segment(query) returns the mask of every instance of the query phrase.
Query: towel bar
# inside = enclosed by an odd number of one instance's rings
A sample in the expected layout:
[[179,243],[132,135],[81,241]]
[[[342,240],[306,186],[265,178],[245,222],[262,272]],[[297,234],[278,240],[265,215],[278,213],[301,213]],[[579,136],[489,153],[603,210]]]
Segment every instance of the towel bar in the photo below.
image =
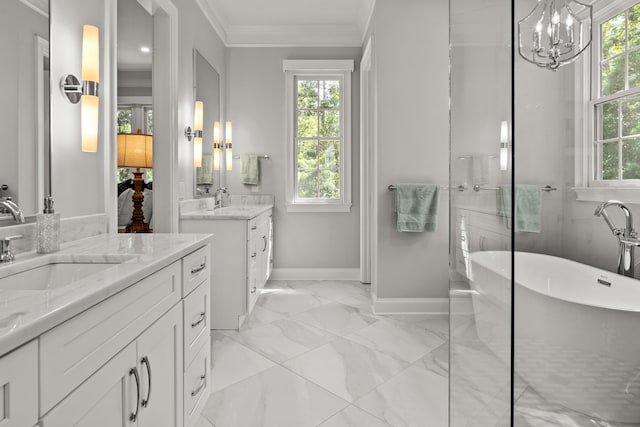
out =
[[[479,185],[473,185],[473,190],[477,192],[483,190],[497,190],[500,188],[496,187],[483,187]],[[541,192],[542,191],[546,192],[557,191],[557,188],[548,185],[546,186],[541,188]]]
[[[264,155],[258,155],[258,159],[265,160],[270,160],[270,155],[266,154]],[[239,159],[242,157],[239,155],[233,155],[232,158],[235,159]]]
[[[392,184],[388,186],[388,190],[391,191],[395,191],[397,188],[397,186]],[[455,187],[456,190],[461,191],[465,191],[466,189],[463,185],[459,185],[461,186]],[[446,186],[440,187],[445,190],[450,188]]]
[[[482,190],[498,190],[498,187],[483,187],[479,185],[474,185],[473,188],[474,191],[478,192]],[[549,185],[541,188],[541,191],[548,192],[557,191],[557,187],[552,187]],[[462,185],[458,185],[455,189],[462,192],[468,189]],[[388,186],[388,191],[395,191],[397,188],[397,186],[392,184]],[[449,189],[449,187],[440,187],[443,189]]]

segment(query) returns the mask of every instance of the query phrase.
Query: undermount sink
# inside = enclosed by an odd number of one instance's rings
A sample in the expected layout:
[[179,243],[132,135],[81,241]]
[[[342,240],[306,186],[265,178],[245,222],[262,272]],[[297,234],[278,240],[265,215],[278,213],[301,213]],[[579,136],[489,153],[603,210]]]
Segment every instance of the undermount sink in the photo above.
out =
[[35,290],[42,291],[60,288],[107,269],[113,267],[119,263],[49,263],[4,277],[0,279],[0,290]]

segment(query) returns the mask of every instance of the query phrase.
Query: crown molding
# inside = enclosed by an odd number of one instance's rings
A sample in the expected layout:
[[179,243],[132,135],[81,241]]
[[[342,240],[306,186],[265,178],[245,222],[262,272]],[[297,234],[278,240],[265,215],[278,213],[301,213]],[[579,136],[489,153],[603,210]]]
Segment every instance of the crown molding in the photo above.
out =
[[21,3],[35,11],[44,17],[48,19],[49,17],[49,0],[20,0]]
[[219,19],[218,17],[221,16],[221,12],[214,7],[211,3],[206,0],[195,0],[196,3],[200,8],[204,15],[220,38],[225,46],[229,47],[227,40],[228,40],[227,33],[225,27]]
[[286,46],[324,46],[357,47],[362,46],[362,34],[355,26],[345,25],[288,25],[274,26],[252,25],[236,25],[227,27],[227,44],[232,47],[247,46],[275,47]]

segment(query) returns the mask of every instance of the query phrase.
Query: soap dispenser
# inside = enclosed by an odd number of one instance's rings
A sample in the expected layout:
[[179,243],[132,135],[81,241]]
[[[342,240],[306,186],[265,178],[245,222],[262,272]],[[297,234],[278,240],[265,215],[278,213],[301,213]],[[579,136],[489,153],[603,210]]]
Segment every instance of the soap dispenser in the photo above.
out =
[[36,234],[37,246],[37,253],[50,253],[59,250],[60,246],[60,214],[54,212],[53,203],[55,202],[51,196],[47,196],[44,200],[44,206],[43,213],[37,215],[37,222],[36,226],[37,230]]

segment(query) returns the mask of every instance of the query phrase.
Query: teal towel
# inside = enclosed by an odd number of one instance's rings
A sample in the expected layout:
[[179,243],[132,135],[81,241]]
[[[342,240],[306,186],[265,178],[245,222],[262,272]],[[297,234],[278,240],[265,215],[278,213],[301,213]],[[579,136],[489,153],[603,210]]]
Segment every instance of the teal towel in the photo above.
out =
[[436,230],[439,198],[439,186],[427,184],[397,184],[396,195],[397,229],[400,232],[420,232],[427,231],[431,232]]
[[502,217],[503,222],[508,229],[512,229],[512,223],[515,232],[533,232],[537,233],[541,232],[542,226],[542,188],[537,185],[527,185],[519,184],[515,186],[515,220],[512,221],[511,209],[512,209],[512,188],[509,186],[502,186],[498,188],[496,195],[496,206],[498,216]]
[[241,154],[241,181],[243,184],[254,185],[259,185],[259,169],[258,156],[255,154]]
[[203,154],[202,157],[201,167],[196,168],[196,185],[213,184],[213,155],[209,154]]

